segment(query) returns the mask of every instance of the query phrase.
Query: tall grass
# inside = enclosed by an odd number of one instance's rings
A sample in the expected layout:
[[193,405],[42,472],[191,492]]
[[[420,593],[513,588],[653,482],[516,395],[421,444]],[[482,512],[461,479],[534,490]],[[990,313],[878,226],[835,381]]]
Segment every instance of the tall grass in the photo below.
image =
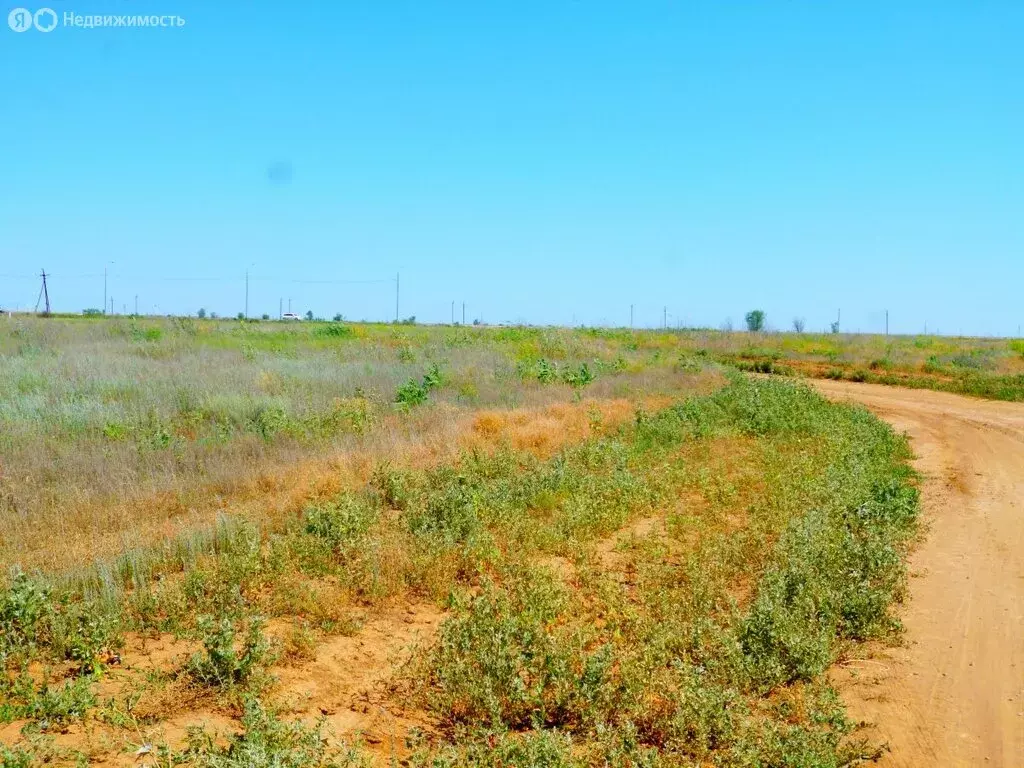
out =
[[[481,407],[533,407],[579,399],[580,393],[634,397],[675,391],[679,379],[670,359],[652,365],[643,353],[557,329],[540,332],[325,324],[293,325],[182,320],[6,319],[0,324],[0,524],[4,529],[0,560],[47,564],[46,541],[53,533],[73,542],[89,542],[72,557],[120,544],[120,538],[143,539],[172,518],[187,518],[214,498],[244,494],[263,475],[401,439],[425,441],[427,433]],[[566,374],[549,382],[530,373],[539,359],[550,361]],[[411,404],[428,414],[402,413]]]

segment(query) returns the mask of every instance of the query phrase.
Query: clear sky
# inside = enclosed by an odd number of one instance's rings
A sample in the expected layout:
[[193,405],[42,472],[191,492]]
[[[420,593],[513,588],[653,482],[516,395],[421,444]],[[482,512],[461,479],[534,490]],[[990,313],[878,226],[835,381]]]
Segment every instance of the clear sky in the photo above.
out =
[[684,324],[716,327],[760,306],[774,328],[788,328],[796,315],[819,331],[841,310],[845,330],[881,330],[888,307],[893,331],[1014,335],[1024,318],[1024,5],[1016,0],[693,2],[346,0],[305,3],[173,0],[48,0],[57,14],[176,14],[185,27],[0,31],[0,306],[34,306],[42,267],[53,274],[50,289],[56,310],[75,311],[103,304],[103,268],[117,309],[186,313],[202,307],[230,316],[244,309],[246,269],[251,271],[249,313],[276,315],[281,297],[299,312],[372,319],[394,317],[394,274],[401,273],[401,314],[430,322],[449,321],[452,302],[489,322],[628,324],[631,303],[637,325]]

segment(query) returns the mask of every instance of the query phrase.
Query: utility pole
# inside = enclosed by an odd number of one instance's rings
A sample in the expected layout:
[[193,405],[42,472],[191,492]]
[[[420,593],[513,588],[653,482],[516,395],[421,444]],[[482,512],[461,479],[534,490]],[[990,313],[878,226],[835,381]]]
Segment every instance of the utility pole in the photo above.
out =
[[885,313],[885,333],[887,337],[889,334],[889,312],[886,308]]
[[279,296],[279,319],[280,321],[283,317],[283,298]]
[[110,300],[110,314],[114,316],[114,299],[111,295]]
[[396,273],[396,299],[395,320],[396,324],[399,320],[399,301],[400,279],[400,273]]
[[462,325],[464,326],[466,321],[465,318],[465,308],[466,306],[464,301],[462,304]]
[[630,329],[634,329],[634,306],[632,303],[630,306]]
[[451,303],[451,324],[453,325],[455,324],[454,315],[455,301],[454,303],[454,299]]
[[667,329],[667,307],[666,305],[663,309],[663,328]]
[[50,302],[48,297],[47,278],[48,277],[44,267],[41,272],[42,283],[39,297],[35,309],[38,313],[39,303],[44,300],[44,316],[49,316],[51,312]]
[[292,309],[291,302],[292,304],[292,300],[293,299],[289,298],[288,307],[289,311],[289,315],[291,313]]

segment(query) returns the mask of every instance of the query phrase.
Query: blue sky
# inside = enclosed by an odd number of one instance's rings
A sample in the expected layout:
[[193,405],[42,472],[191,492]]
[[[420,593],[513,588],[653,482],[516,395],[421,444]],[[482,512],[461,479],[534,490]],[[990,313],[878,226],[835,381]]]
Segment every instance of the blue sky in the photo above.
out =
[[893,331],[1013,335],[1024,316],[1024,2],[907,2],[459,2],[342,0],[298,4],[175,0],[49,0],[57,14],[177,14],[187,21],[183,28],[0,31],[0,306],[33,306],[41,267],[50,272],[55,308],[72,311],[102,305],[104,266],[117,309],[185,313],[204,308],[230,315],[244,309],[246,269],[251,271],[249,313],[276,315],[281,297],[297,311],[371,319],[394,317],[394,274],[401,273],[401,313],[429,322],[448,321],[452,302],[489,322],[627,324],[632,303],[637,325],[678,324],[716,326],[761,306],[775,328],[788,328],[794,315],[822,330],[841,307],[846,330],[881,330],[888,307]]

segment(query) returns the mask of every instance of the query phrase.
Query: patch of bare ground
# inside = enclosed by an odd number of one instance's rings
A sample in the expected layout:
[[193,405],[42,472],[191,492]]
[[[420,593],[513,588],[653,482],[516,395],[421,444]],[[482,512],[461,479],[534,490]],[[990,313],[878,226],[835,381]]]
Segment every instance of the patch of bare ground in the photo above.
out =
[[625,554],[624,550],[637,545],[640,540],[652,538],[663,539],[667,534],[665,523],[664,514],[644,517],[633,522],[619,531],[614,535],[598,542],[594,548],[594,555],[598,563],[605,572],[621,573],[628,566],[628,559]]
[[359,632],[351,636],[333,637],[318,646],[311,661],[300,666],[274,670],[279,681],[274,690],[274,701],[288,713],[311,721],[323,718],[331,735],[348,741],[356,739],[381,756],[404,757],[406,736],[412,727],[430,728],[430,717],[424,713],[407,707],[404,699],[392,687],[395,678],[429,648],[444,617],[442,610],[429,603],[413,603],[387,610],[366,623]]
[[[612,535],[598,540],[588,548],[586,557],[600,572],[611,575],[624,584],[629,582],[630,566],[626,550],[649,538],[662,538],[666,536],[664,512],[635,520]],[[562,583],[572,586],[577,582],[578,574],[577,565],[570,558],[560,555],[551,555],[538,559],[538,564],[549,569]]]
[[[311,724],[323,720],[330,738],[348,743],[358,741],[383,764],[405,756],[406,736],[414,726],[428,731],[431,726],[429,715],[411,708],[392,682],[431,645],[445,613],[429,603],[411,603],[382,610],[351,636],[331,636],[317,645],[310,659],[298,664],[278,665],[271,670],[276,681],[263,697],[289,719],[296,718]],[[240,731],[238,713],[224,706],[213,692],[174,674],[198,645],[166,635],[153,639],[135,635],[128,638],[120,663],[107,668],[97,687],[98,700],[114,702],[117,708],[130,711],[141,725],[133,728],[117,728],[94,717],[50,732],[56,748],[84,753],[92,764],[138,765],[134,751],[143,744],[182,748],[192,727],[222,736]],[[24,720],[0,728],[0,742],[11,745],[21,742]],[[285,622],[276,622],[275,633],[283,633]]]

